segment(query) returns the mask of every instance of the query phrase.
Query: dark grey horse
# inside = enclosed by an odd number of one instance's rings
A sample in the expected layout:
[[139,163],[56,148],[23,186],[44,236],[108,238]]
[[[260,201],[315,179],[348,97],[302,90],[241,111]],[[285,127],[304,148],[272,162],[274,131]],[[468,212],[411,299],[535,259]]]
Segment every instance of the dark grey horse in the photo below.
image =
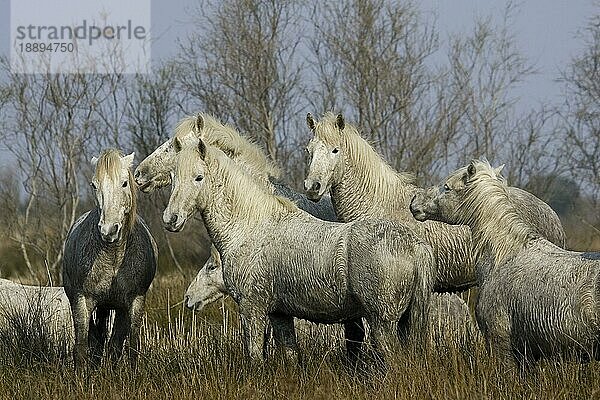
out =
[[91,356],[95,364],[101,360],[107,335],[109,310],[115,310],[115,319],[111,337],[108,346],[109,355],[115,360],[121,356],[125,339],[129,337],[130,361],[134,366],[139,348],[139,329],[143,314],[146,293],[155,275],[158,254],[155,242],[144,222],[136,213],[135,185],[129,168],[133,160],[133,154],[123,157],[118,150],[111,149],[102,153],[96,163],[96,170],[92,185],[95,190],[98,207],[82,215],[72,227],[65,243],[63,267],[63,282],[65,291],[70,303],[75,333],[74,359],[76,368],[86,364]]

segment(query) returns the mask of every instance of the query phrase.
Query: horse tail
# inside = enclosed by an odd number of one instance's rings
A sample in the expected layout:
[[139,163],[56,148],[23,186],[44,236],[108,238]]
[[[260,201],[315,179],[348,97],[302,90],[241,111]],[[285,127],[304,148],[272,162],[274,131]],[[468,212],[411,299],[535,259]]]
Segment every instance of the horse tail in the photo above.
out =
[[404,319],[404,323],[399,325],[399,332],[403,340],[412,340],[422,345],[428,337],[428,321],[431,293],[433,292],[435,261],[431,247],[424,243],[419,243],[416,248],[415,254],[414,271],[414,281],[410,305],[407,310],[408,314]]

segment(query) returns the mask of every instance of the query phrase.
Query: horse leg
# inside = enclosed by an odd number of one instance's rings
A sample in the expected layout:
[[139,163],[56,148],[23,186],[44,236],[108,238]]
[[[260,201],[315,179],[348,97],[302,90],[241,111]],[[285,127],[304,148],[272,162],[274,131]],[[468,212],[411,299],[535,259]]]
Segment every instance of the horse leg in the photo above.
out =
[[123,345],[128,333],[130,325],[130,320],[128,310],[118,309],[115,312],[115,318],[112,333],[108,345],[108,356],[114,363],[121,357],[123,349]]
[[369,319],[369,325],[371,329],[372,342],[375,349],[379,356],[381,357],[384,364],[389,366],[394,356],[395,352],[397,352],[399,348],[399,341],[396,333],[397,325],[396,321],[390,321],[377,318]]
[[257,312],[244,310],[245,307],[240,307],[240,317],[243,330],[245,350],[252,360],[262,361],[265,330],[266,324],[266,313],[262,314]]
[[103,353],[106,340],[108,327],[107,325],[109,313],[108,309],[101,307],[96,308],[95,322],[94,318],[90,318],[89,326],[88,339],[92,362],[96,365],[100,364]]
[[74,360],[75,370],[86,366],[89,359],[88,338],[91,315],[95,305],[94,301],[90,299],[86,299],[83,295],[79,294],[70,302],[73,321],[75,337],[74,354]]
[[363,322],[361,317],[357,319],[351,320],[344,322],[344,328],[345,340],[347,356],[352,363],[357,362],[360,356],[361,350],[365,335],[365,332]]
[[129,331],[129,335],[128,352],[130,364],[132,368],[135,368],[140,348],[140,329],[144,312],[145,296],[137,296],[133,301],[129,311],[130,326]]
[[520,370],[519,360],[517,355],[513,352],[509,335],[505,332],[490,332],[488,329],[486,336],[486,348],[490,357],[497,359],[503,368],[508,369]]
[[269,316],[272,327],[274,340],[277,347],[278,352],[283,350],[286,360],[290,360],[296,364],[298,363],[298,349],[293,317],[280,314],[270,314]]

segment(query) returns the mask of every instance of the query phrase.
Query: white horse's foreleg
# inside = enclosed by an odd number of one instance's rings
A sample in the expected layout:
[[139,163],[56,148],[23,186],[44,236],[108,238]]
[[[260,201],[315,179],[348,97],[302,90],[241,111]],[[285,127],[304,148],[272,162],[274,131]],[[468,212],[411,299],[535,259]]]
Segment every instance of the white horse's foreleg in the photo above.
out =
[[390,365],[390,363],[393,359],[394,355],[399,349],[399,341],[396,332],[397,325],[396,321],[386,321],[378,319],[370,319],[369,324],[371,331],[372,343],[376,350],[382,357],[386,365]]
[[523,363],[514,353],[510,341],[510,336],[504,332],[500,333],[490,333],[486,339],[486,346],[490,357],[496,358],[501,364],[503,368],[517,370],[521,371]]
[[261,361],[263,356],[263,350],[264,338],[266,323],[266,314],[262,314],[255,312],[244,311],[240,306],[240,317],[243,330],[245,348],[251,359]]
[[71,308],[75,335],[74,360],[75,368],[78,369],[86,365],[89,360],[89,351],[88,342],[89,328],[92,312],[95,306],[95,302],[90,299],[86,299],[82,294],[77,294],[75,298],[71,301]]

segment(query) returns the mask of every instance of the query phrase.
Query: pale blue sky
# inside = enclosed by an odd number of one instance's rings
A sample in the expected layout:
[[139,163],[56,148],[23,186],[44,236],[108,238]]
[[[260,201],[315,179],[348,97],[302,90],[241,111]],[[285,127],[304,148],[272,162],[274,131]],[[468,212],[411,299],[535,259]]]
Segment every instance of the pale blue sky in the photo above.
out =
[[[542,102],[560,103],[563,85],[556,81],[572,57],[582,50],[583,40],[577,35],[587,24],[591,16],[600,13],[600,0],[525,0],[519,3],[519,12],[515,14],[514,26],[514,34],[520,50],[537,69],[539,73],[528,77],[514,93],[520,99],[519,108],[523,111],[535,107]],[[448,35],[471,31],[476,17],[485,17],[490,15],[497,20],[501,17],[506,3],[501,0],[421,0],[417,2],[422,12],[436,18],[436,26],[443,43],[447,41]],[[177,37],[183,37],[194,29],[191,23],[190,10],[194,8],[196,0],[151,0],[152,58],[156,60],[174,55],[177,50]],[[0,0],[0,55],[9,54],[10,30],[10,0]],[[0,149],[0,168],[10,162],[6,153]],[[441,53],[435,56],[443,59],[446,48],[442,45]],[[59,13],[61,0],[54,0]]]
[[[555,81],[573,55],[581,51],[584,42],[576,34],[587,25],[589,17],[600,12],[600,3],[596,0],[525,0],[519,3],[519,12],[515,15],[514,32],[519,47],[525,56],[534,64],[539,73],[526,79],[517,93],[522,99],[522,105],[533,106],[542,101],[560,101],[562,85]],[[501,16],[506,2],[494,0],[422,0],[418,3],[422,11],[436,16],[440,37],[444,42],[449,34],[468,32],[473,26],[473,22],[477,16]],[[152,47],[153,59],[166,58],[177,51],[176,39],[193,30],[188,13],[195,0],[172,0],[166,1],[152,0],[152,34],[155,41]],[[8,54],[9,49],[10,19],[10,0],[0,0],[0,54]],[[61,1],[56,1],[58,10]]]
[[[586,26],[591,16],[600,13],[600,2],[596,0],[524,0],[518,3],[518,11],[514,17],[514,34],[520,50],[535,67],[539,71],[536,75],[528,77],[517,94],[522,98],[523,104],[532,105],[546,100],[555,101],[560,100],[562,87],[556,80],[571,58],[582,50],[584,41],[577,37],[579,32]],[[434,13],[437,17],[437,27],[443,40],[451,33],[468,32],[473,26],[473,21],[478,17],[492,16],[501,17],[506,1],[482,0],[420,0],[422,11]]]

